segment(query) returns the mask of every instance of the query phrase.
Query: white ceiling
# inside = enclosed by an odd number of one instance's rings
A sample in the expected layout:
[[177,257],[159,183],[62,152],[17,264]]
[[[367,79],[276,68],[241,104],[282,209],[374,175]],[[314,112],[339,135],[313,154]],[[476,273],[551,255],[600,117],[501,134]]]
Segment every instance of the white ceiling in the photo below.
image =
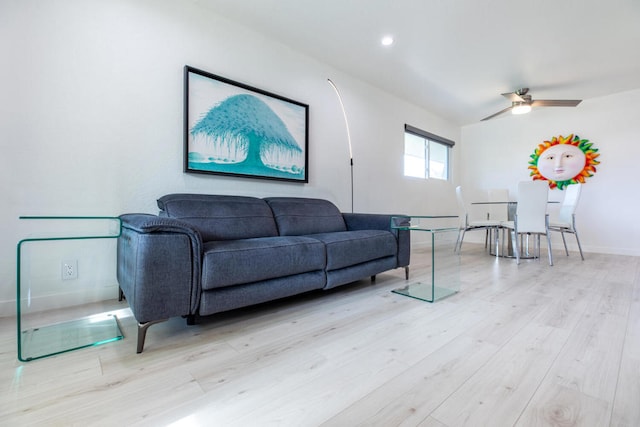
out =
[[[528,86],[534,99],[586,99],[640,88],[640,0],[194,0],[221,15],[407,100],[462,125],[473,123],[510,105],[500,94]],[[387,34],[393,35],[396,41],[392,47],[381,47],[380,38]]]

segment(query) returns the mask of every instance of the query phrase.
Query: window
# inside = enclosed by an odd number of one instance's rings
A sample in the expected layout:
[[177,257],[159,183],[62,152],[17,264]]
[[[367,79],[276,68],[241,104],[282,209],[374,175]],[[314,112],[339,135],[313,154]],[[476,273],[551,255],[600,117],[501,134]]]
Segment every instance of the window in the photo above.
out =
[[447,180],[449,177],[449,167],[450,149],[456,144],[452,141],[413,127],[409,125],[405,125],[405,136],[404,175],[406,176],[426,179],[433,178]]

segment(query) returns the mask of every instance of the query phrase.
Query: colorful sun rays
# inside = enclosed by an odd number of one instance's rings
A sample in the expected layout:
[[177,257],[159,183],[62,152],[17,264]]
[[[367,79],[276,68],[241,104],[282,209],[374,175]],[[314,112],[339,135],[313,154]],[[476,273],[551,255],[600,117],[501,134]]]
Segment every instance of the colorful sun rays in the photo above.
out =
[[[599,156],[598,149],[594,148],[592,143],[586,139],[582,139],[577,135],[572,134],[565,137],[561,135],[555,136],[549,141],[545,141],[537,146],[533,154],[531,154],[528,168],[534,180],[547,180],[551,189],[556,188],[562,190],[568,185],[580,183],[585,183],[586,179],[593,176],[596,172],[596,167],[600,162],[596,160]],[[549,174],[542,175],[539,166],[539,161],[543,158],[545,153],[549,148],[563,145],[567,144],[567,149],[571,146],[580,150],[585,155],[584,165],[582,169],[573,177],[566,179],[555,179]]]

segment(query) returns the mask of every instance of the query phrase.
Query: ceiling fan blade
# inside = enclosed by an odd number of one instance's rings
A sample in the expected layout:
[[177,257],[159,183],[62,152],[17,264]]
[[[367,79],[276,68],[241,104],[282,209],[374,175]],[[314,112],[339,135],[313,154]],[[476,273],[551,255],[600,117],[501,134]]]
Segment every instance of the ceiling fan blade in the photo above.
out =
[[481,121],[485,121],[495,117],[504,113],[512,109],[512,106],[510,106],[496,113],[482,119],[481,120]]
[[582,100],[534,100],[531,105],[534,107],[574,107],[581,103]]
[[505,97],[510,100],[508,101],[515,102],[526,102],[526,100],[515,92],[511,92],[513,93],[506,93],[500,94]]

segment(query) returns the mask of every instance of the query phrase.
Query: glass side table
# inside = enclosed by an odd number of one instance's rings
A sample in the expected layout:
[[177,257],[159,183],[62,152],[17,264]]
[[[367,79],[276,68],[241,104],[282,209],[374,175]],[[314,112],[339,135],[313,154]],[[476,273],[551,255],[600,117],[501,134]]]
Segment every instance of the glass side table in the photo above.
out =
[[[116,316],[108,313],[92,314],[78,318],[83,310],[76,308],[75,304],[83,306],[82,292],[87,292],[85,284],[86,280],[101,280],[95,278],[114,273],[109,267],[99,268],[99,256],[104,253],[105,248],[95,244],[103,239],[115,239],[121,235],[121,219],[116,217],[21,216],[20,220],[37,220],[32,228],[42,228],[46,231],[35,232],[35,236],[20,240],[17,246],[17,342],[18,360],[25,362],[82,348],[119,340],[123,338]],[[81,276],[84,280],[78,280],[78,257],[84,264],[93,263],[95,268],[85,268]],[[71,231],[61,229],[61,227],[71,227]]]
[[455,246],[459,231],[457,220],[458,216],[445,215],[447,216],[400,216],[391,218],[391,227],[395,229],[425,232],[429,234],[429,243],[428,254],[430,258],[429,270],[427,274],[418,276],[422,281],[410,283],[405,287],[393,290],[392,292],[429,302],[433,302],[457,293],[460,288],[460,255],[455,252]]

